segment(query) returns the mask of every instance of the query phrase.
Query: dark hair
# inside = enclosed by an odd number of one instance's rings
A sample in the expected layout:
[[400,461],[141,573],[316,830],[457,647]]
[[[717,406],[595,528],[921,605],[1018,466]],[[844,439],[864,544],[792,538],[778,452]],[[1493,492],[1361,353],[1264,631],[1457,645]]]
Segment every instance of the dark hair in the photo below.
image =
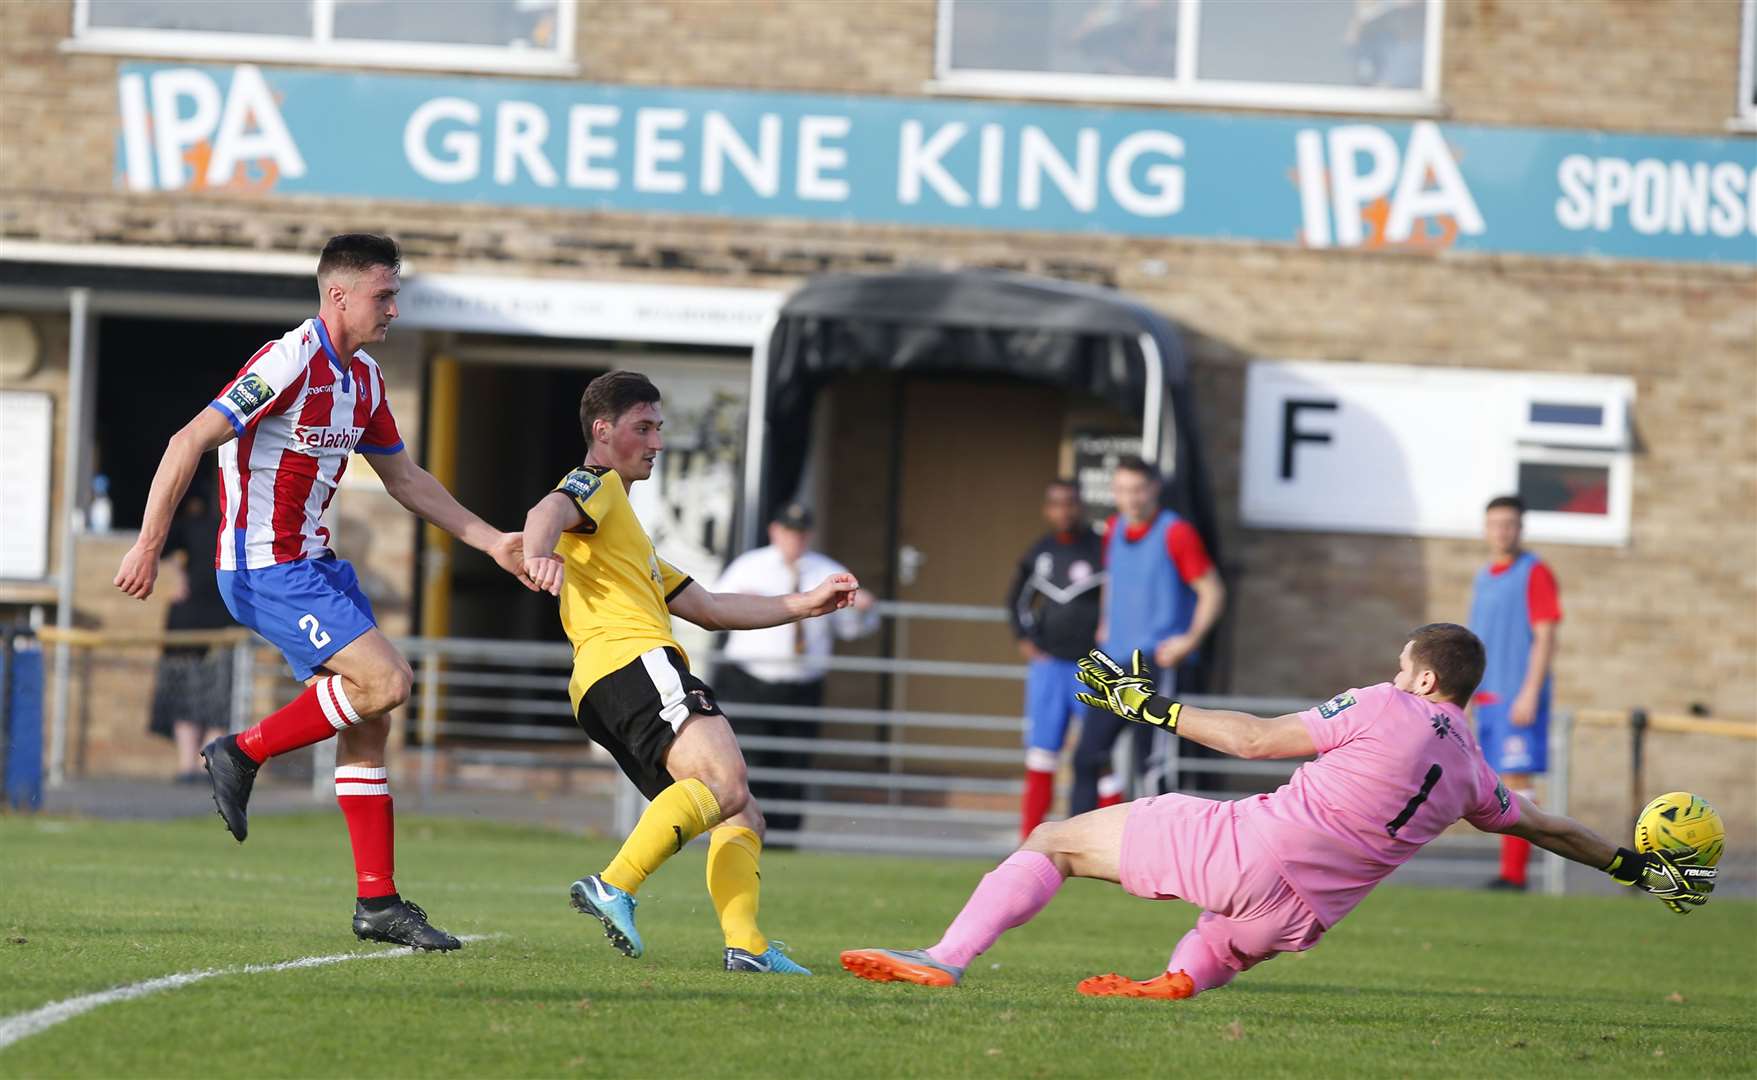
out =
[[614,423],[630,409],[643,404],[657,404],[662,399],[659,390],[645,375],[630,370],[616,370],[596,377],[587,385],[580,402],[580,419],[582,432],[588,444],[592,442],[592,427],[595,420],[603,419]]
[[1158,482],[1162,479],[1157,469],[1138,455],[1128,455],[1120,458],[1114,468],[1118,471],[1127,471],[1134,472],[1154,482]]
[[1077,500],[1080,496],[1080,487],[1075,480],[1065,477],[1057,477],[1049,482],[1046,486],[1046,490],[1064,489],[1073,493]]
[[1502,508],[1510,508],[1522,515],[1526,512],[1526,505],[1523,499],[1517,494],[1496,496],[1488,502],[1485,508],[1485,513]]
[[338,272],[358,272],[381,266],[400,272],[400,249],[395,240],[387,236],[367,233],[346,233],[331,237],[322,250],[316,274],[320,280]]
[[1474,633],[1464,626],[1448,623],[1433,623],[1415,629],[1409,636],[1412,661],[1419,667],[1434,671],[1436,676],[1437,688],[1443,696],[1462,707],[1470,701],[1483,675],[1486,661],[1484,646]]

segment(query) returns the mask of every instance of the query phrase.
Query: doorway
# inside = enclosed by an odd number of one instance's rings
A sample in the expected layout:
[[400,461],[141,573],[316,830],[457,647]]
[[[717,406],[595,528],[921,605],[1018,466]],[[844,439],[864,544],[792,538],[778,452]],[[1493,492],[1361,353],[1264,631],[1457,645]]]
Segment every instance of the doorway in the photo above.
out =
[[[653,476],[630,491],[630,502],[662,558],[710,586],[729,557],[734,530],[749,377],[748,359],[722,350],[698,351],[585,348],[575,350],[506,348],[501,359],[463,349],[457,372],[454,490],[461,502],[501,529],[520,529],[527,510],[585,457],[579,415],[579,399],[591,379],[613,368],[628,368],[646,374],[662,392],[665,446]],[[447,632],[454,637],[544,641],[561,640],[554,598],[509,588],[505,576],[489,559],[460,557],[454,560]],[[687,652],[698,652],[710,642],[707,634],[680,622],[674,628]]]
[[[451,486],[458,500],[496,528],[510,531],[522,529],[526,511],[584,458],[578,418],[578,401],[586,384],[605,369],[465,362],[458,364],[455,471]],[[555,598],[516,587],[495,562],[455,543],[450,568],[450,610],[445,632],[451,637],[536,641],[560,641]]]
[[[105,476],[112,507],[112,528],[125,531],[139,529],[155,470],[169,438],[203,410],[263,345],[284,335],[289,327],[280,324],[196,321],[109,316],[98,319],[92,462],[92,476]],[[190,491],[211,501],[216,487],[215,458],[204,455]],[[171,362],[143,353],[142,343],[163,343]]]
[[[1071,433],[1100,421],[1126,423],[1100,402],[1066,389],[1009,378],[859,373],[831,384],[818,407],[831,409],[825,443],[812,457],[825,519],[824,547],[888,600],[999,607],[1018,560],[1043,529],[1041,506],[1044,487],[1071,465]],[[917,675],[878,677],[839,676],[845,690],[834,695],[836,704],[980,715],[1009,714],[1019,707],[1023,692],[1018,680]],[[1021,663],[1006,623],[913,619],[890,625],[889,654],[910,659],[992,664]],[[898,734],[913,742],[1017,744],[1017,736],[921,728]],[[932,771],[926,761],[911,767]]]

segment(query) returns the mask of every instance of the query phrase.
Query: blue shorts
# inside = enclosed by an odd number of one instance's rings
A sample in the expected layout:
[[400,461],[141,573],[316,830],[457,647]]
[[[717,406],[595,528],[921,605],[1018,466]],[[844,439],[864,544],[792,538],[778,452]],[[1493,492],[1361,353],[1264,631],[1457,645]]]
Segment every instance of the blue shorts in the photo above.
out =
[[1487,762],[1497,773],[1534,774],[1546,772],[1549,737],[1547,708],[1540,708],[1532,725],[1525,727],[1514,726],[1509,719],[1510,704],[1477,704],[1476,713],[1478,741]]
[[348,562],[330,556],[319,559],[303,559],[266,568],[217,572],[218,587],[224,601],[235,619],[279,648],[299,682],[311,678],[330,657],[377,625],[371,605],[361,589],[355,571]]
[[1084,688],[1076,679],[1077,665],[1075,661],[1051,658],[1030,661],[1026,683],[1026,722],[1025,743],[1027,748],[1059,753],[1064,742],[1070,719],[1074,714],[1086,709],[1074,696]]

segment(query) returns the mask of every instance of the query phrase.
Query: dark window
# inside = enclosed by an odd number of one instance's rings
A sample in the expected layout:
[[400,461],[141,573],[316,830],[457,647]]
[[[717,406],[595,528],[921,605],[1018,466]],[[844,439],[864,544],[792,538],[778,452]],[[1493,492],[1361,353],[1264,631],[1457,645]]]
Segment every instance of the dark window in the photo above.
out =
[[[206,407],[262,346],[286,333],[290,324],[195,322],[107,316],[99,321],[93,473],[109,477],[114,527],[126,531],[140,527],[148,490],[169,438]],[[192,489],[212,495],[214,490],[215,456],[205,454]],[[175,358],[170,365],[140,362],[140,342],[168,343],[165,354]]]
[[1518,489],[1529,510],[1535,511],[1603,516],[1609,513],[1608,502],[1610,471],[1607,466],[1520,463]]
[[1603,424],[1604,412],[1603,406],[1533,402],[1529,411],[1529,422],[1543,424],[1565,424],[1589,426],[1599,426]]

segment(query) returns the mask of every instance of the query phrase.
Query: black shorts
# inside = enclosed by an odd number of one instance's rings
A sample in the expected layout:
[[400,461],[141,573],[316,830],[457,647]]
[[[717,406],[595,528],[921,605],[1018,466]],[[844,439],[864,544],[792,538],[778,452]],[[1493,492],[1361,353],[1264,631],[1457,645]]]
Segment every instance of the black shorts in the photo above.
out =
[[691,674],[679,650],[670,647],[650,650],[592,684],[580,701],[576,719],[585,734],[611,753],[625,774],[649,800],[674,782],[664,763],[679,728],[691,714],[721,715],[711,689]]

